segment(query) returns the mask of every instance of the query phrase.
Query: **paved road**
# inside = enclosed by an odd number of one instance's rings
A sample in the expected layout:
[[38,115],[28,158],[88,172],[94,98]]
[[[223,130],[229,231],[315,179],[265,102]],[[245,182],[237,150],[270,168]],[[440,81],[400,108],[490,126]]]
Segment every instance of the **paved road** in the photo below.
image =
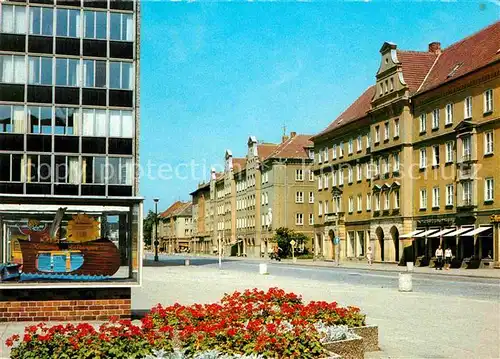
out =
[[[274,262],[268,262],[268,271],[274,275],[280,277],[307,279],[324,282],[335,282],[348,284],[356,286],[364,286],[380,288],[397,288],[399,273],[393,272],[369,271],[371,270],[338,267],[331,268],[304,266]],[[459,277],[455,276],[438,276],[420,273],[413,273],[413,292],[472,298],[484,300],[500,301],[500,279],[495,279]],[[253,273],[258,272],[259,261],[251,260],[239,260],[223,259],[223,269],[233,271]],[[218,268],[218,262],[216,258],[190,257],[191,265]],[[184,264],[185,257],[160,255],[160,265],[175,266]],[[147,259],[153,259],[148,255]]]

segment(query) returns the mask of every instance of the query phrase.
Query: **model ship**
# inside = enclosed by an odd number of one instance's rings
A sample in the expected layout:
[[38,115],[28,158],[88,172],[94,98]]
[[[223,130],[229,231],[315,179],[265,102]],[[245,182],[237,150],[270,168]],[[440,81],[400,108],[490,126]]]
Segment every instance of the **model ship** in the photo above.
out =
[[91,217],[81,214],[76,215],[68,222],[66,238],[59,238],[60,226],[65,209],[60,207],[50,227],[35,220],[30,220],[27,225],[19,227],[19,231],[28,238],[26,239],[17,238],[22,255],[22,274],[38,274],[42,275],[61,274],[71,275],[66,279],[76,278],[80,276],[111,276],[117,272],[120,266],[120,255],[118,249],[113,242],[106,238],[99,238],[99,223]]

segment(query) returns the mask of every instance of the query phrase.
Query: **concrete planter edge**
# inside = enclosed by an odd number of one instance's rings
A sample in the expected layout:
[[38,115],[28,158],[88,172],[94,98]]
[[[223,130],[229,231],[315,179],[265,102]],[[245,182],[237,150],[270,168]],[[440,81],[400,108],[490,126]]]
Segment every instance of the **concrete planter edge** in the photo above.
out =
[[359,336],[355,338],[349,339],[332,342],[328,343],[324,343],[323,346],[330,352],[334,353],[338,356],[343,359],[364,359],[364,351],[363,338]]
[[379,344],[379,335],[378,326],[374,325],[367,325],[362,327],[356,327],[350,328],[355,334],[363,338],[363,342],[364,350],[365,352],[380,351]]

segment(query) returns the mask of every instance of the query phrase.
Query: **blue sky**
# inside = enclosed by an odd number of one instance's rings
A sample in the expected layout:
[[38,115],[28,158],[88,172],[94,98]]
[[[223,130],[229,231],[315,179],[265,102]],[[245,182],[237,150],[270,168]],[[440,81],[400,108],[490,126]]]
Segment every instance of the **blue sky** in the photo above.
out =
[[153,197],[160,197],[159,209],[164,209],[177,199],[190,200],[189,194],[201,180],[208,178],[210,167],[215,164],[222,165],[225,148],[230,148],[235,156],[245,156],[246,141],[250,134],[265,142],[279,142],[285,123],[288,132],[314,134],[325,127],[374,81],[379,62],[379,50],[384,41],[393,41],[401,49],[426,51],[428,42],[439,41],[446,46],[500,19],[499,2],[343,2],[337,1],[310,3],[230,3],[226,2],[192,3],[157,1],[142,1],[141,68],[141,109],[140,164],[145,169],[141,179],[141,195],[145,197],[145,209],[153,208]]

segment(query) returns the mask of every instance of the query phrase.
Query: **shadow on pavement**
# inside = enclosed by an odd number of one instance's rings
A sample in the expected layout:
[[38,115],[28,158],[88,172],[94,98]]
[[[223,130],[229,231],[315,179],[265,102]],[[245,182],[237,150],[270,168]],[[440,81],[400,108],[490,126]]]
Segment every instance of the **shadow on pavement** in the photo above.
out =
[[[185,258],[162,258],[157,262],[151,259],[143,259],[143,267],[166,267],[185,266]],[[218,258],[213,259],[207,258],[189,258],[189,266],[198,266],[213,265],[218,263]],[[231,262],[231,260],[223,259],[223,263]]]

